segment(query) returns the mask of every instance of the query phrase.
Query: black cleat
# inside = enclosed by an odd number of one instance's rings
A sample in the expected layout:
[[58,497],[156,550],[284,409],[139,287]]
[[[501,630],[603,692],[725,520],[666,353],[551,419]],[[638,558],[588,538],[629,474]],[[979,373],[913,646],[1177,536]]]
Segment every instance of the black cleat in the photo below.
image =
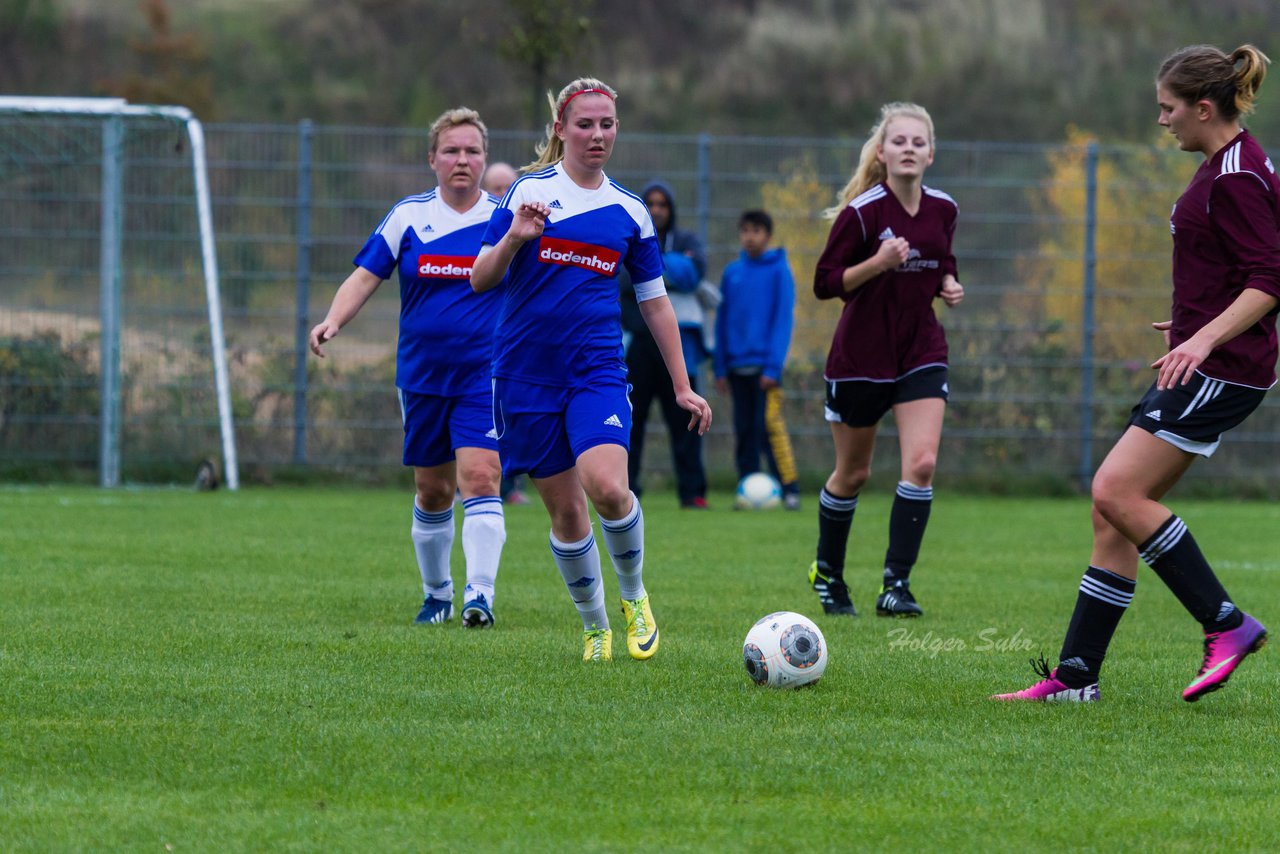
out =
[[923,612],[910,591],[907,582],[898,582],[893,585],[884,587],[876,602],[876,613],[880,616],[907,618],[921,616]]
[[857,617],[857,612],[850,598],[847,585],[842,579],[833,577],[822,571],[826,566],[821,567],[816,560],[811,566],[808,575],[809,581],[815,592],[817,592],[825,613],[829,615],[843,615]]

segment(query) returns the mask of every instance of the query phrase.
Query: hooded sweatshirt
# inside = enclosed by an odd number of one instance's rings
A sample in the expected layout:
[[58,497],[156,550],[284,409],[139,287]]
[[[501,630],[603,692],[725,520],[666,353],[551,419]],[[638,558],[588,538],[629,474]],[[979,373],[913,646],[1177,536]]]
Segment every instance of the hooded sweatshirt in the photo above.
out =
[[[686,367],[690,375],[695,372],[698,364],[705,356],[701,335],[705,312],[696,294],[706,272],[705,251],[697,234],[677,228],[677,210],[673,190],[662,181],[653,181],[646,185],[639,195],[644,200],[654,189],[665,195],[670,211],[670,219],[665,230],[656,234],[663,252],[664,280],[680,329]],[[622,325],[625,332],[636,338],[652,336],[640,312],[630,278],[620,273]]]
[[720,378],[731,372],[758,372],[780,382],[791,338],[795,297],[795,286],[784,249],[777,246],[752,259],[744,250],[738,259],[726,266],[721,283],[722,301],[717,309],[714,360],[715,377]]

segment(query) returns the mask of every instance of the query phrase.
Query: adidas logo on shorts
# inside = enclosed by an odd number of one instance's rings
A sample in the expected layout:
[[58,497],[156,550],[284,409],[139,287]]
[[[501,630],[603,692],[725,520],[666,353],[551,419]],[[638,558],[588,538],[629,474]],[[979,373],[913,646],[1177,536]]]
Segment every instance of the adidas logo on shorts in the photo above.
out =
[[608,417],[603,423],[608,426],[612,426],[620,428],[624,426],[616,413]]
[[1156,409],[1147,413],[1147,417],[1154,421],[1160,421],[1162,413],[1160,409]]

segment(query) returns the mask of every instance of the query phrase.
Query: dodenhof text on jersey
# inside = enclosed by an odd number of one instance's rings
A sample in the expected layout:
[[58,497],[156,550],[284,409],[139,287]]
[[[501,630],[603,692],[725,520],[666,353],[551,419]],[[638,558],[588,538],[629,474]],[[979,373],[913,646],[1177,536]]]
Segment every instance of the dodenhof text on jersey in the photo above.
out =
[[578,267],[611,276],[616,272],[621,253],[600,246],[544,236],[540,240],[538,258],[544,263]]
[[463,256],[420,255],[418,261],[418,273],[420,277],[428,277],[462,279],[470,279],[475,258]]

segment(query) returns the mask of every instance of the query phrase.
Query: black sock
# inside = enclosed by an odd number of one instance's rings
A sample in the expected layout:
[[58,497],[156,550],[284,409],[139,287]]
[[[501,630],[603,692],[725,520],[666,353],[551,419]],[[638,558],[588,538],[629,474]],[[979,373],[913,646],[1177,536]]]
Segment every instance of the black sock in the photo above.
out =
[[884,579],[885,586],[891,586],[897,582],[906,583],[917,558],[930,514],[933,492],[932,487],[919,487],[902,480],[898,485],[892,507],[889,528],[889,543],[885,558]]
[[1114,633],[1132,599],[1137,583],[1102,568],[1090,565],[1082,578],[1074,611],[1070,621],[1059,657],[1058,679],[1069,687],[1080,688],[1097,682],[1101,666]]
[[1204,557],[1184,522],[1175,515],[1171,515],[1139,549],[1143,559],[1170,589],[1186,609],[1202,626],[1206,632],[1217,632],[1237,628],[1244,620]]
[[858,499],[856,495],[847,498],[834,495],[824,487],[819,495],[819,534],[816,558],[818,563],[825,568],[825,572],[834,578],[842,579],[848,538]]

